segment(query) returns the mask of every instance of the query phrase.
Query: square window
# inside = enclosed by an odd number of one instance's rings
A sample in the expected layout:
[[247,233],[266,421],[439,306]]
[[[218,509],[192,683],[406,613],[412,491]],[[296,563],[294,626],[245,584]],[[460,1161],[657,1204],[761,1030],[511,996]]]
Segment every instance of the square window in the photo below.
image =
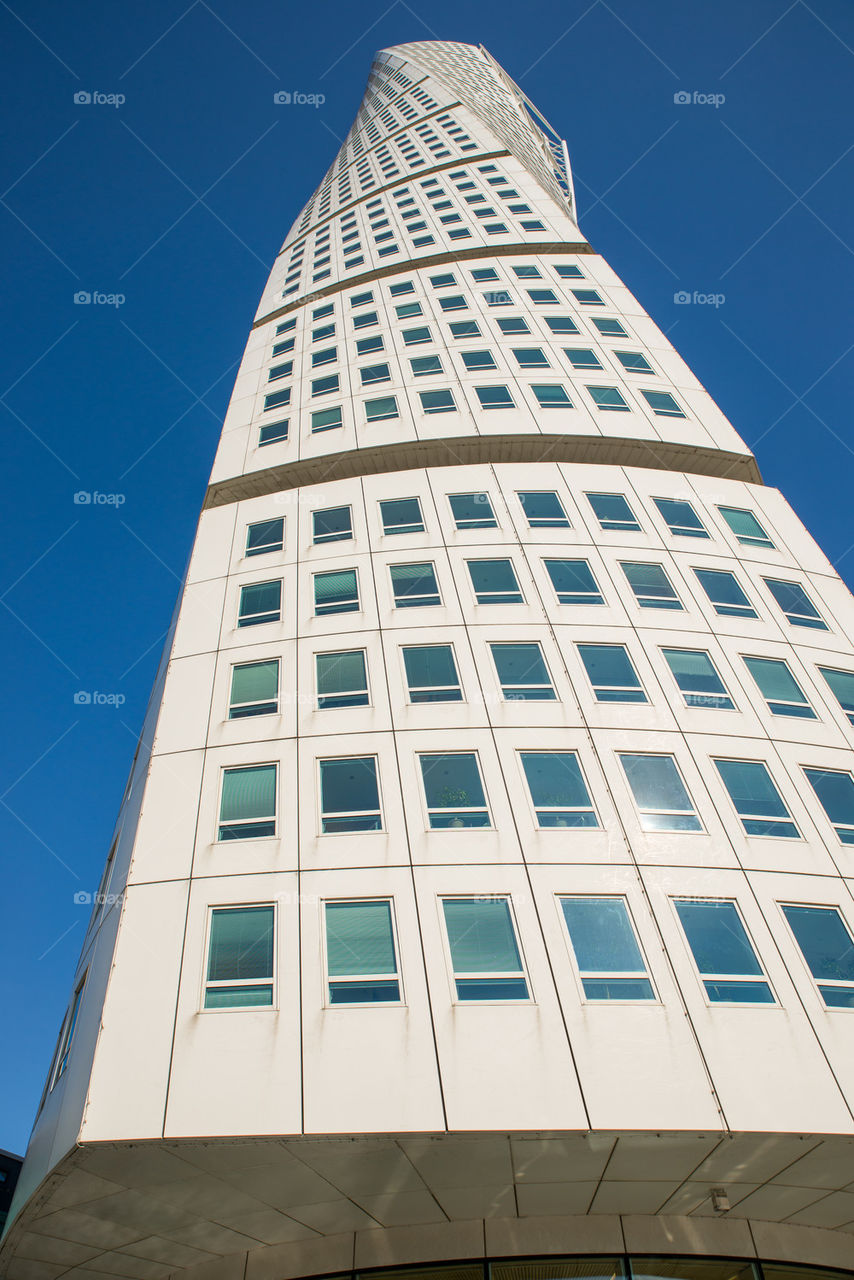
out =
[[396,398],[392,396],[365,401],[366,420],[370,423],[380,421],[397,418],[399,416]]
[[468,303],[463,295],[451,295],[438,300],[440,307],[443,312],[450,312],[468,309]]
[[334,393],[338,393],[340,389],[339,377],[337,374],[318,379],[313,380],[311,384],[311,392],[312,396],[316,396]]
[[854,672],[821,667],[818,668],[851,724],[854,724]]
[[625,899],[620,897],[560,897],[559,900],[585,997],[589,1001],[634,1001],[655,999],[654,992],[633,926]]
[[249,584],[241,587],[237,627],[242,628],[281,620],[281,580]]
[[641,527],[624,495],[607,493],[588,493],[586,495],[602,529],[606,531],[632,532],[641,531]]
[[315,655],[318,709],[336,709],[369,704],[365,653],[361,650],[320,653]]
[[695,568],[694,573],[718,615],[756,619],[757,615],[734,575],[728,571]]
[[550,491],[521,491],[517,494],[530,528],[572,527],[557,493]]
[[842,843],[848,845],[854,845],[854,780],[849,772],[827,769],[805,768],[804,772]]
[[289,420],[285,420],[280,422],[267,424],[262,425],[259,430],[259,447],[278,442],[286,441],[288,437]]
[[276,714],[278,710],[279,676],[279,659],[271,660],[233,665],[232,672],[228,716],[230,720],[262,715]]
[[276,330],[276,335],[277,335],[294,330],[296,326],[296,317],[294,317],[277,325]]
[[441,599],[435,573],[434,565],[428,563],[389,565],[394,598],[394,605],[398,608],[432,606],[441,605]]
[[495,289],[483,293],[482,296],[487,306],[492,307],[505,306],[513,304],[513,298],[510,292],[505,289]]
[[321,832],[325,834],[377,831],[383,829],[379,795],[376,756],[320,759]]
[[578,644],[578,650],[598,702],[625,702],[646,703],[648,700],[625,645],[601,644]]
[[559,278],[583,278],[583,273],[577,265],[567,264],[553,264],[554,269]]
[[342,417],[342,410],[340,406],[334,408],[312,412],[311,417],[311,432],[316,433],[343,426]]
[[520,368],[525,369],[547,369],[551,367],[547,358],[542,350],[538,348],[512,348],[513,354]]
[[276,357],[294,349],[295,339],[293,337],[282,342],[275,344],[272,349],[272,355]]
[[409,700],[413,704],[431,702],[462,701],[462,693],[452,645],[404,646],[402,650]]
[[400,1002],[400,985],[392,919],[391,901],[382,900],[326,901],[324,914],[325,920],[328,995],[329,1005],[395,1004]]
[[312,330],[311,338],[312,343],[335,335],[336,329],[335,323],[330,324],[318,327]]
[[524,603],[524,599],[518,583],[512,561],[507,558],[490,560],[470,560],[466,561],[476,599],[478,604],[499,604]]
[[443,369],[440,357],[435,355],[416,358],[410,358],[410,365],[413,376],[423,376],[443,373]]
[[314,575],[315,616],[358,611],[360,606],[359,602],[357,572],[354,568],[330,572],[318,573]]
[[774,549],[774,544],[752,511],[744,509],[723,506],[718,506],[718,510],[723,517],[739,543],[750,546],[759,546]]
[[284,517],[262,521],[247,525],[247,532],[246,555],[251,556],[276,551],[283,550],[284,528]]
[[771,714],[811,719],[815,719],[816,715],[799,685],[785,661],[765,658],[744,656],[743,660],[763,697]]
[[539,828],[598,828],[599,824],[576,752],[556,752],[522,751],[520,757]]
[[734,704],[709,654],[704,651],[673,648],[664,648],[662,652],[688,707],[693,707],[726,710],[734,710]]
[[426,414],[442,413],[457,410],[451,390],[447,389],[440,390],[420,391],[418,395],[421,402],[422,411]]
[[531,389],[537,400],[539,407],[544,409],[555,408],[574,408],[565,388],[559,384],[532,384]]
[[747,835],[786,838],[799,838],[800,834],[764,762],[758,761],[716,759],[714,762]]
[[328,304],[312,310],[312,320],[317,320],[322,319],[334,313],[334,304]]
[[601,363],[595,354],[592,349],[568,348],[564,348],[564,353],[567,357],[573,369],[581,370],[590,369],[602,369]]
[[452,336],[457,339],[476,337],[481,337],[481,331],[476,321],[472,320],[453,322],[448,326]]
[[854,942],[838,908],[813,906],[783,905],[782,910],[826,1005],[831,1008],[854,1008]]
[[604,601],[595,578],[588,562],[582,559],[545,559],[544,563],[560,604],[604,605]]
[[377,313],[372,311],[355,316],[351,319],[354,330],[358,330],[363,328],[372,326],[378,322],[378,318]]
[[367,338],[356,340],[356,351],[358,356],[363,356],[382,351],[384,350],[384,341],[382,335],[375,335]]
[[583,305],[604,305],[604,301],[596,290],[588,289],[573,289],[571,292],[578,302]]
[[425,528],[419,500],[417,497],[403,499],[389,500],[381,500],[379,504],[384,534],[423,533]]
[[404,296],[415,291],[414,284],[410,281],[401,281],[389,286],[389,292],[392,297]]
[[291,375],[293,370],[293,361],[289,361],[284,363],[271,367],[268,373],[268,381],[278,380],[284,377]]
[[576,335],[580,332],[576,323],[569,317],[562,317],[558,316],[548,317],[543,317],[546,324],[553,334],[558,335]]
[[395,306],[395,312],[398,319],[406,319],[423,315],[423,311],[420,303],[415,302]]
[[828,629],[803,587],[795,582],[764,578],[764,581],[775,600],[791,625],[826,630]]
[[282,407],[290,404],[291,392],[291,388],[285,388],[274,393],[266,395],[264,399],[264,410],[269,411],[270,409]]
[[630,411],[629,406],[620,392],[616,387],[604,387],[588,386],[587,389],[596,407],[602,411]]
[[653,500],[673,536],[681,536],[705,538],[709,537],[708,533],[694,510],[690,502],[683,500],[664,498],[654,498]]
[[530,289],[526,291],[530,299],[535,305],[554,304],[558,303],[557,295],[550,289]]
[[[649,363],[641,353],[615,350],[614,354],[625,369],[632,372],[640,372],[653,375],[654,371]],[[677,416],[685,416],[681,414]]]
[[489,350],[483,350],[481,351],[474,351],[462,352],[461,356],[464,366],[467,371],[476,371],[486,369],[492,369],[496,368],[496,363],[492,354]]
[[362,387],[373,387],[373,383],[387,383],[393,378],[388,369],[388,365],[365,365],[364,368],[359,370]]
[[205,1009],[271,1007],[273,1003],[274,979],[274,905],[215,908],[211,911],[204,1002]]
[[353,535],[352,526],[352,513],[349,505],[332,508],[312,512],[313,532],[313,542],[317,544],[352,539]]
[[494,386],[492,387],[476,387],[475,390],[482,409],[502,409],[515,407],[511,394],[506,386]]
[[85,972],[75,990],[70,1009],[64,1022],[56,1052],[56,1065],[52,1070],[50,1088],[54,1088],[66,1069],[76,1027],[80,1005],[87,976]]
[[431,330],[426,326],[414,328],[402,331],[402,337],[405,345],[410,346],[432,341]]
[[499,277],[497,272],[492,268],[472,269],[471,274],[474,280],[480,283],[485,282],[498,281]]
[[373,294],[371,291],[367,291],[354,295],[350,299],[350,304],[351,308],[354,308],[367,305],[373,302]]
[[457,529],[484,528],[497,527],[497,522],[488,493],[449,494],[449,502]]
[[508,899],[503,897],[447,898],[442,902],[451,958],[457,1001],[529,1000],[529,993]]
[[774,997],[745,929],[735,902],[720,900],[675,899],[674,904],[708,998],[713,1003],[775,1003]]
[[509,701],[525,700],[556,701],[556,696],[540,645],[536,643],[520,643],[492,643],[490,647],[503,697]]
[[337,347],[331,347],[319,350],[313,353],[311,359],[311,366],[313,368],[337,361]]
[[662,565],[645,563],[627,563],[623,562],[621,566],[638,604],[642,608],[660,608],[681,611],[683,607]]
[[620,753],[620,759],[639,813],[641,830],[649,833],[702,831],[702,827],[673,756]]
[[665,392],[641,390],[641,394],[650,406],[656,416],[661,416],[685,418],[685,414],[671,394]]
[[457,285],[456,277],[451,273],[444,273],[439,275],[429,277],[431,285],[436,289],[447,287],[453,287]]
[[519,266],[512,266],[512,270],[518,279],[529,278],[541,278],[541,273],[537,267],[533,265],[523,265]]
[[477,756],[474,752],[458,753],[439,753],[419,754],[419,759],[428,813],[430,829],[455,829],[469,827],[490,827],[491,823],[483,788]]
[[530,329],[526,321],[521,317],[505,317],[496,319],[497,326],[503,335],[510,336],[521,334],[530,334]]
[[276,795],[277,767],[274,763],[237,768],[227,768],[222,771],[222,784],[218,840],[223,841],[273,837],[276,833]]

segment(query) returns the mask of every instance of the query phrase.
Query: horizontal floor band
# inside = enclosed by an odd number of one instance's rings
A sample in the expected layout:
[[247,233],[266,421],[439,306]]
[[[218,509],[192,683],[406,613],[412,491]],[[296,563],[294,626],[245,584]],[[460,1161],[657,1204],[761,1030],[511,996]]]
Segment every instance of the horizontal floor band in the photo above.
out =
[[759,484],[763,482],[754,456],[680,443],[617,437],[525,434],[521,435],[485,435],[402,442],[350,450],[300,460],[234,477],[209,485],[203,508],[207,509],[265,495],[346,478],[424,468],[488,463],[503,464],[551,462],[615,465],[719,477]]
[[484,245],[469,249],[457,250],[416,258],[408,258],[393,264],[384,265],[344,280],[337,280],[273,311],[255,321],[252,326],[253,330],[293,312],[310,303],[315,303],[353,287],[358,287],[394,275],[427,268],[486,258],[548,254],[595,254],[596,250],[587,242],[545,241],[536,243],[524,242],[492,246]]

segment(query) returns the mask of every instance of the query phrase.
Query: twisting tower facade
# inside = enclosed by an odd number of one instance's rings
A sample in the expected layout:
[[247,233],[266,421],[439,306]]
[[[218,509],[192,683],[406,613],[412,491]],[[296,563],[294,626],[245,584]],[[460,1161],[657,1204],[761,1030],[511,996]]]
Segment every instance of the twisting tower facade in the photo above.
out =
[[620,1276],[720,1280],[791,1280],[798,1267],[854,1269],[854,852],[854,611],[850,595],[779,493],[764,486],[753,456],[650,318],[578,230],[566,149],[483,48],[423,42],[380,52],[352,132],[278,254],[236,381],[183,593],[128,786],[1,1256],[8,1279],[277,1280],[414,1268],[459,1280],[553,1280]]

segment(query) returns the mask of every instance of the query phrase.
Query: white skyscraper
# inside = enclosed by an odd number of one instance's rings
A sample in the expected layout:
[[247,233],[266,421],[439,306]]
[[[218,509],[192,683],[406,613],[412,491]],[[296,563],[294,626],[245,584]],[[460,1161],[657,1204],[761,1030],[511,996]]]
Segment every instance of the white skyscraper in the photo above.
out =
[[273,1280],[416,1269],[421,1280],[792,1280],[854,1267],[854,611],[850,594],[778,491],[764,487],[754,457],[651,319],[578,230],[566,149],[485,49],[431,41],[380,52],[351,134],[277,256],[236,380],[179,608],[152,699],[0,1257],[7,1280]]

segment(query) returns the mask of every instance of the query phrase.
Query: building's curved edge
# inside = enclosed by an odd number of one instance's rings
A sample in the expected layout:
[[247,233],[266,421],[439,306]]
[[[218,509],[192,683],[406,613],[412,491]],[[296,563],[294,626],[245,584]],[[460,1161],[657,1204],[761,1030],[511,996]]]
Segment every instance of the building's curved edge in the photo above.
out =
[[182,1280],[298,1280],[303,1277],[333,1275],[368,1269],[477,1261],[489,1258],[531,1258],[626,1254],[738,1259],[844,1269],[854,1268],[854,1241],[851,1236],[821,1228],[781,1225],[752,1219],[706,1218],[671,1216],[602,1214],[584,1216],[476,1219],[468,1221],[350,1232],[326,1238],[271,1246],[225,1257],[216,1263],[203,1263],[180,1272]]
[[434,467],[496,463],[554,462],[565,463],[604,464],[691,473],[759,484],[764,483],[754,456],[675,442],[636,438],[532,433],[515,435],[454,436],[438,439],[412,440],[321,455],[233,477],[210,485],[204,501],[204,509],[319,483],[365,475]]

